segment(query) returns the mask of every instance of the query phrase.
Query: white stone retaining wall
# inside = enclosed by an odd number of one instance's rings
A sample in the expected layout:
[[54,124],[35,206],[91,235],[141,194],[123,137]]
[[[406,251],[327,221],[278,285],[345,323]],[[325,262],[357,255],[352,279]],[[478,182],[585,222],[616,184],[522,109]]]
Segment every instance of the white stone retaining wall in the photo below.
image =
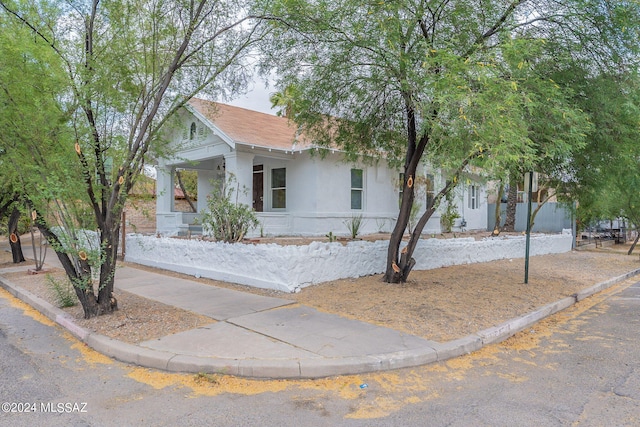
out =
[[[340,243],[314,242],[305,246],[282,246],[275,244],[233,244],[137,235],[127,235],[126,261],[137,263],[192,275],[264,288],[293,292],[300,288],[314,284],[337,279],[384,273],[388,241],[369,242],[363,241],[352,241],[344,245]],[[417,270],[427,270],[445,266],[483,262],[501,259],[520,258],[525,257],[525,236],[507,236],[476,241],[472,238],[448,239],[427,239],[419,242],[414,253]],[[568,229],[560,235],[531,235],[530,256],[571,251],[573,237]]]

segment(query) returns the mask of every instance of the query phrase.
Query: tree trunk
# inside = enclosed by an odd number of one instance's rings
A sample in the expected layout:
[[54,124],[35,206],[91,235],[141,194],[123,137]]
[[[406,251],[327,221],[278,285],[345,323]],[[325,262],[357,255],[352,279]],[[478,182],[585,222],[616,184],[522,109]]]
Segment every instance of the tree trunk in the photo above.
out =
[[502,197],[504,193],[504,182],[500,181],[496,202],[495,211],[495,223],[493,231],[491,236],[498,236],[500,232],[501,216],[501,203]]
[[[403,234],[409,220],[411,210],[414,200],[414,186],[416,170],[429,139],[429,135],[425,133],[418,144],[409,144],[405,166],[405,181],[403,185],[403,193],[399,215],[390,239],[388,250],[386,271],[383,280],[388,283],[402,283],[406,281],[416,262],[412,256],[424,228],[443,198],[447,196],[455,187],[459,176],[468,165],[471,160],[481,153],[479,152],[470,156],[462,162],[458,169],[451,175],[451,179],[447,181],[445,186],[433,199],[411,233],[408,244],[400,251]],[[416,135],[410,131],[408,135]],[[416,140],[410,138],[410,143]],[[409,123],[415,125],[410,119]],[[410,130],[415,128],[410,125]]]
[[77,296],[83,308],[85,319],[97,316],[99,313],[99,309],[93,289],[93,285],[91,277],[91,268],[87,260],[79,258],[76,263],[70,258],[68,254],[64,252],[64,247],[59,239],[48,227],[42,218],[38,216],[36,223],[40,231],[55,250],[56,254],[64,269],[67,276],[72,283]]
[[20,217],[20,212],[18,208],[14,207],[10,216],[8,223],[8,229],[10,236],[10,245],[13,259],[13,263],[20,263],[26,261],[22,251],[20,238],[18,230],[18,224]]
[[103,262],[100,268],[100,272],[99,289],[97,298],[97,302],[100,310],[99,314],[103,314],[110,313],[118,309],[117,302],[113,294],[119,239],[120,223],[116,220],[114,224],[106,224],[107,230],[103,230],[101,237],[101,245],[103,258]]
[[42,236],[40,236],[40,243],[37,249],[35,240],[34,231],[34,227],[30,225],[30,231],[32,246],[33,253],[35,264],[35,271],[41,271],[44,264],[44,260],[46,256],[46,245],[42,245]]
[[[405,99],[405,108],[407,115],[407,151],[405,156],[403,192],[399,214],[390,238],[388,250],[386,270],[383,280],[388,283],[397,283],[404,282],[415,262],[409,253],[403,249],[401,258],[400,256],[400,245],[409,220],[415,196],[414,191],[416,179],[416,171],[420,160],[429,140],[429,134],[424,134],[418,141],[415,112],[410,97],[407,93]],[[433,116],[438,115],[435,110]]]
[[[425,212],[418,221],[410,235],[407,245],[400,251],[400,247],[405,230],[409,221],[415,195],[414,190],[414,184],[416,180],[416,172],[423,154],[430,141],[430,135],[427,131],[418,139],[415,113],[410,100],[409,94],[406,95],[405,102],[407,117],[407,150],[405,159],[404,172],[403,192],[399,215],[390,238],[388,249],[386,270],[382,281],[389,283],[402,283],[406,281],[416,262],[412,256],[424,228],[442,199],[455,187],[459,175],[467,166],[471,160],[481,153],[479,152],[470,156],[462,162],[460,166],[452,175],[452,179],[447,181],[446,185],[433,199],[430,206],[427,206]],[[436,109],[432,113],[431,119],[435,119],[439,115]]]
[[176,171],[176,175],[178,182],[178,184],[184,195],[185,199],[188,203],[190,207],[192,212],[197,212],[197,209],[193,202],[189,196],[185,188],[180,171]]
[[629,250],[628,251],[628,255],[631,255],[635,247],[640,239],[640,231],[637,231],[636,233],[636,237]]
[[445,197],[455,188],[458,175],[467,165],[470,159],[465,160],[454,176],[456,179],[449,180],[445,186],[435,197],[424,213],[418,221],[411,234],[407,244],[401,251],[399,248],[402,238],[402,232],[406,226],[413,201],[413,190],[405,183],[400,215],[390,239],[387,262],[387,268],[383,280],[389,283],[402,283],[406,282],[409,275],[416,263],[415,259],[412,257],[423,230],[429,220],[444,197]]
[[511,174],[509,182],[509,188],[507,202],[506,217],[504,225],[502,230],[506,232],[511,232],[515,231],[516,214],[517,204],[517,194],[518,174]]
[[[410,214],[414,199],[414,194],[413,185],[408,185],[409,177],[413,183],[414,179],[410,170],[405,167],[405,179],[403,183],[403,192],[400,209],[396,223],[390,237],[387,258],[387,268],[382,281],[389,283],[400,283],[406,281],[406,276],[400,268],[397,262],[401,243],[410,218]],[[400,265],[404,264],[401,259]]]

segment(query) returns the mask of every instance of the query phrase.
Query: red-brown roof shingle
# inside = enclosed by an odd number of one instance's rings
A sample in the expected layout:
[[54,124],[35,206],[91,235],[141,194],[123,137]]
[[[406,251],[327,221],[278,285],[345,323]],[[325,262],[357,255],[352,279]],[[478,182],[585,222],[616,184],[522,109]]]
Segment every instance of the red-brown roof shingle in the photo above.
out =
[[219,103],[196,98],[192,98],[189,102],[190,105],[235,142],[239,144],[284,150],[298,150],[312,147],[310,142],[298,134],[296,125],[286,118]]

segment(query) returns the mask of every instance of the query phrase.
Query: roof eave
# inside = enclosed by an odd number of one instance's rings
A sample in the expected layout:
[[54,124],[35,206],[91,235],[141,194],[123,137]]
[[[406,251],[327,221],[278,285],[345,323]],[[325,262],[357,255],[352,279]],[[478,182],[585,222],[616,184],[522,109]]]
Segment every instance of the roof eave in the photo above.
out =
[[266,150],[270,152],[272,151],[288,153],[300,153],[310,150],[314,147],[304,147],[298,148],[294,146],[287,148],[275,147],[262,145],[258,144],[239,141],[235,141],[235,144],[251,148],[252,149],[261,149]]
[[205,116],[198,111],[198,110],[188,103],[183,107],[192,114],[209,128],[213,134],[217,136],[225,142],[230,148],[235,149],[236,147],[236,141],[235,141],[214,124]]

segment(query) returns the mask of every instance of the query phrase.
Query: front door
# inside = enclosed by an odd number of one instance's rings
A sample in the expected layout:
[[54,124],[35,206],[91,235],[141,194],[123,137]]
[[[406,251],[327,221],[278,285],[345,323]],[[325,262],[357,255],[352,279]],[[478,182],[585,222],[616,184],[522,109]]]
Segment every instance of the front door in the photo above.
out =
[[259,212],[263,212],[263,194],[264,174],[263,165],[253,165],[253,207],[254,211]]

